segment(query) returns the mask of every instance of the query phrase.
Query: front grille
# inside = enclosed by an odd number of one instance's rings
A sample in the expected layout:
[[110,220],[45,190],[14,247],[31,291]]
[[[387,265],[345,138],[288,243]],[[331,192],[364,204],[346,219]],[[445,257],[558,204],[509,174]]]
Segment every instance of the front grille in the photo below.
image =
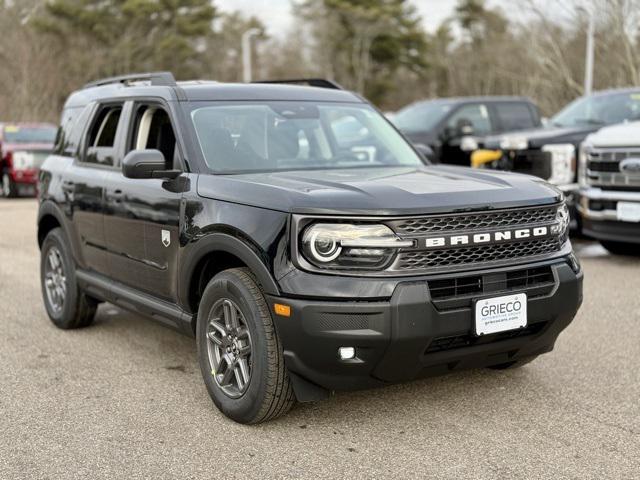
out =
[[549,295],[555,286],[555,279],[551,265],[538,267],[521,269],[504,272],[496,272],[488,274],[454,277],[428,281],[428,287],[432,301],[439,311],[444,311],[471,307],[474,300],[481,296],[490,295],[509,294],[510,292],[527,293],[528,299]]
[[554,285],[554,279],[552,270],[549,266],[517,270],[499,274],[467,276],[428,281],[428,285],[432,300],[443,300],[451,298],[459,298],[463,296],[472,296],[487,293],[504,292],[516,289],[520,290],[534,287]]
[[475,345],[493,343],[505,340],[535,335],[539,333],[544,329],[546,322],[534,323],[522,329],[520,329],[477,337],[470,334],[435,338],[426,349],[424,353],[427,354],[467,347]]
[[482,246],[452,248],[440,250],[430,250],[405,252],[399,255],[396,269],[404,271],[409,270],[424,270],[436,267],[446,267],[462,265],[467,266],[472,266],[485,263],[540,256],[560,251],[561,245],[559,239],[555,238],[551,239],[523,241],[515,243],[497,244]]
[[546,206],[542,207],[465,214],[443,215],[413,218],[395,222],[393,227],[397,234],[404,235],[439,233],[454,231],[467,231],[471,230],[501,228],[554,222],[558,206]]
[[640,149],[635,148],[598,148],[587,151],[587,163],[586,180],[590,185],[604,187],[640,187],[640,175],[630,175],[623,173],[620,169],[620,163],[624,160],[630,158],[640,158]]

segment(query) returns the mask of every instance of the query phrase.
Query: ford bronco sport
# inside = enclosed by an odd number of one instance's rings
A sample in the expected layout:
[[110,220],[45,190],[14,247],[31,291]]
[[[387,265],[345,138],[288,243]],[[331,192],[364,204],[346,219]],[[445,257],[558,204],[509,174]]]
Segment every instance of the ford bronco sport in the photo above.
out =
[[41,281],[46,312],[56,326],[66,329],[90,325],[99,302],[109,302],[149,317],[196,337],[199,362],[206,387],[218,409],[237,422],[255,423],[278,417],[298,401],[322,400],[330,391],[367,388],[474,367],[515,368],[552,349],[559,334],[573,319],[582,301],[582,273],[567,235],[568,216],[561,192],[538,179],[510,173],[476,171],[462,167],[429,165],[388,121],[362,98],[327,81],[310,80],[307,85],[176,82],[168,72],[113,78],[95,82],[72,94],[64,106],[55,154],[45,161],[40,175],[38,240],[41,250]]

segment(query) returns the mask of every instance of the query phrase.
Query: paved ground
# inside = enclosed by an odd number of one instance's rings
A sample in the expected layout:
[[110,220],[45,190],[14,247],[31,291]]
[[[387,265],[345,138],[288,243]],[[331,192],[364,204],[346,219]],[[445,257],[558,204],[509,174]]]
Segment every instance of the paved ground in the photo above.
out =
[[323,403],[300,406],[283,419],[256,427],[240,426],[225,419],[214,408],[205,391],[196,362],[194,341],[146,320],[108,305],[101,306],[94,327],[65,333],[51,326],[42,307],[38,281],[38,253],[35,243],[35,202],[31,200],[0,201],[0,479],[27,478],[302,478],[371,478],[389,475],[393,478],[640,478],[640,260],[607,256],[598,245],[582,241],[578,246],[586,272],[585,302],[578,317],[559,339],[556,350],[517,372],[474,371],[366,392],[340,394]]

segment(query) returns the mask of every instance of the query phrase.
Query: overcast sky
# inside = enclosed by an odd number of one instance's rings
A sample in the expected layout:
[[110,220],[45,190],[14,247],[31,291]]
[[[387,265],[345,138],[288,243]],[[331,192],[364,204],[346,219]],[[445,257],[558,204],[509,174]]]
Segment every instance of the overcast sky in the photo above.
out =
[[[255,15],[266,25],[269,34],[276,36],[291,24],[291,0],[215,0],[214,4],[224,11],[240,10],[247,15]],[[422,16],[425,28],[432,33],[442,21],[453,13],[457,0],[412,0]],[[489,5],[501,4],[508,5],[507,0],[489,0]]]

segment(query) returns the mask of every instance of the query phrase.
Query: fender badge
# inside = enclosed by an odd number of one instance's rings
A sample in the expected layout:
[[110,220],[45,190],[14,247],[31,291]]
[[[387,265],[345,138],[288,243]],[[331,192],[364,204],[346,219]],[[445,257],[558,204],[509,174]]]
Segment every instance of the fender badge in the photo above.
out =
[[165,247],[169,247],[171,242],[170,233],[170,231],[166,230],[163,229],[161,232],[161,237],[162,243]]

